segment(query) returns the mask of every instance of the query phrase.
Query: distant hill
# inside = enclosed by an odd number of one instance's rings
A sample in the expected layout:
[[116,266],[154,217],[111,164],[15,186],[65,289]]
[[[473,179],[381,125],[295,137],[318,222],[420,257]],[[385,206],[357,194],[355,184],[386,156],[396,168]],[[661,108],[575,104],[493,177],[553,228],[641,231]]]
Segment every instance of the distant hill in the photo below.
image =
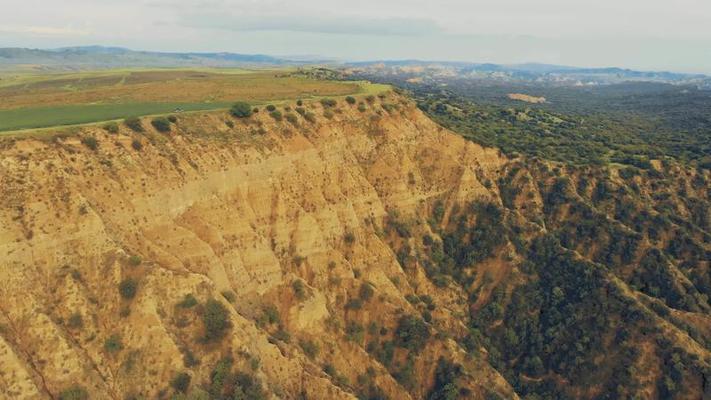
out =
[[499,81],[549,83],[561,85],[588,85],[618,83],[629,81],[637,81],[671,83],[692,83],[702,86],[708,85],[709,77],[701,74],[691,74],[661,71],[640,71],[615,67],[595,68],[586,68],[536,63],[514,64],[508,65],[485,63],[452,62],[409,60],[389,60],[387,61],[373,61],[350,63],[346,65],[358,73],[372,73],[392,75],[401,75],[406,79],[416,77],[424,81],[430,80],[436,80],[440,77],[450,78],[456,76],[465,79],[493,79]]
[[240,54],[223,52],[219,53],[179,53],[138,51],[117,47],[91,46],[83,47],[70,47],[55,49],[0,48],[0,66],[8,67],[24,65],[35,65],[50,68],[103,68],[126,67],[171,67],[194,66],[219,67],[262,65],[304,64],[304,61],[293,61],[265,55]]

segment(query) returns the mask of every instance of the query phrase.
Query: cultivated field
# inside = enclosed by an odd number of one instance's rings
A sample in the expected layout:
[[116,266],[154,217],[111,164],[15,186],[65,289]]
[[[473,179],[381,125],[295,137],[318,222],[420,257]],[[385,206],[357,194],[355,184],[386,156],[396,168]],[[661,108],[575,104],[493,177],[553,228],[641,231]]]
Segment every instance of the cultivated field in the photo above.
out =
[[303,99],[381,91],[385,87],[368,83],[315,80],[300,76],[289,70],[254,71],[233,69],[223,70],[193,69],[187,70],[167,69],[163,70],[121,70],[43,75],[3,73],[0,77],[0,131],[6,131],[88,123],[136,116],[169,113],[176,110],[193,111],[227,108],[230,103],[239,100],[259,104],[299,98]]

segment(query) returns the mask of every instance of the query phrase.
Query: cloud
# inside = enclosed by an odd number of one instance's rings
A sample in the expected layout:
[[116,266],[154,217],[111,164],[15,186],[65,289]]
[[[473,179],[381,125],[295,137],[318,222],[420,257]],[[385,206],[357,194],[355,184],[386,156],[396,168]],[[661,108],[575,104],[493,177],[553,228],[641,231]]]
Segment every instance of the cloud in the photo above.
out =
[[246,32],[253,31],[284,31],[331,34],[378,35],[401,35],[405,36],[437,34],[443,32],[434,21],[426,19],[394,18],[368,18],[357,16],[346,17],[342,16],[315,17],[301,15],[297,16],[279,15],[263,16],[241,15],[228,15],[221,13],[192,13],[180,17],[178,24],[185,27],[204,29],[217,29]]
[[91,34],[91,32],[87,30],[77,29],[70,27],[33,26],[0,26],[0,32],[11,34],[16,34],[36,36],[46,37],[65,36],[86,36]]

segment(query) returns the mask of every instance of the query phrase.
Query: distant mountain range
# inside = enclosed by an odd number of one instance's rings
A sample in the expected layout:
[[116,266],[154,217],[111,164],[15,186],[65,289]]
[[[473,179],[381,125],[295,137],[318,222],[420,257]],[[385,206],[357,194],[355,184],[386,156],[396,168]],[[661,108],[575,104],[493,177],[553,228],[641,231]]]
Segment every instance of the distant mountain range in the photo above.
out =
[[26,68],[45,69],[86,69],[132,67],[247,67],[324,64],[355,72],[382,74],[428,81],[437,81],[440,77],[508,81],[550,83],[564,85],[587,85],[616,83],[627,81],[646,81],[670,83],[692,83],[704,88],[711,88],[711,78],[705,75],[668,72],[650,72],[612,67],[608,68],[587,68],[531,63],[512,65],[504,65],[487,63],[448,62],[413,60],[391,60],[356,62],[345,62],[314,56],[301,56],[281,57],[257,54],[242,54],[226,52],[201,53],[197,52],[169,52],[137,51],[119,47],[91,46],[52,49],[0,48],[0,69]]
[[640,71],[615,67],[595,68],[586,68],[534,63],[507,65],[484,63],[450,62],[438,62],[415,60],[384,60],[350,63],[346,64],[355,73],[397,76],[405,79],[409,78],[432,83],[442,78],[450,79],[454,77],[469,79],[548,83],[553,83],[563,85],[588,85],[618,83],[628,81],[641,81],[671,83],[692,83],[703,87],[709,85],[711,78],[702,74],[691,74],[660,71]]
[[270,65],[303,64],[303,61],[292,61],[272,56],[229,53],[179,53],[140,51],[136,51],[118,47],[87,46],[83,47],[70,47],[55,49],[0,48],[0,66],[10,66],[31,65],[49,68],[104,68],[127,67],[170,67],[191,66],[222,67],[256,65]]

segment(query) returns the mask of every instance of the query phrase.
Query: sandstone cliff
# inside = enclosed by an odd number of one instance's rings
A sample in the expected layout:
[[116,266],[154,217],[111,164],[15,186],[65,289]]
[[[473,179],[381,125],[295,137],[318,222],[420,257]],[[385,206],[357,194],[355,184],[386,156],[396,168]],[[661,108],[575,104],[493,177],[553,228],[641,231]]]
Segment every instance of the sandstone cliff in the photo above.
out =
[[[376,387],[391,399],[423,399],[433,383],[439,357],[462,364],[462,385],[473,399],[492,391],[506,398],[517,398],[508,383],[488,364],[486,353],[470,356],[453,339],[467,331],[459,317],[469,312],[461,294],[452,288],[438,288],[427,279],[420,265],[404,269],[392,244],[400,240],[388,235],[384,220],[395,216],[424,232],[435,200],[444,200],[447,216],[453,206],[484,197],[500,201],[492,186],[507,161],[494,149],[485,149],[447,131],[427,119],[408,100],[392,93],[361,110],[344,103],[324,118],[321,103],[306,104],[305,109],[317,115],[313,123],[299,117],[297,124],[276,120],[263,111],[244,121],[221,112],[181,115],[169,134],[155,132],[146,121],[146,132],[138,134],[123,126],[118,134],[110,134],[98,127],[84,127],[46,137],[3,140],[0,170],[0,398],[25,399],[55,398],[64,390],[80,385],[95,399],[171,397],[170,381],[180,372],[187,372],[194,386],[210,381],[213,368],[220,360],[230,356],[236,368],[253,374],[273,398],[351,399],[368,387]],[[410,386],[399,380],[367,350],[368,343],[392,339],[400,317],[422,312],[407,297],[428,295],[432,303],[431,338],[414,358],[405,348],[395,347],[392,358],[403,366],[411,359]],[[209,299],[216,299],[227,308],[231,327],[222,339],[206,342],[200,311]],[[135,282],[135,295],[123,293],[119,288],[124,281]],[[499,271],[506,261],[495,261],[492,271]],[[88,136],[96,139],[98,146],[86,146]],[[373,293],[360,295],[366,285]]]

